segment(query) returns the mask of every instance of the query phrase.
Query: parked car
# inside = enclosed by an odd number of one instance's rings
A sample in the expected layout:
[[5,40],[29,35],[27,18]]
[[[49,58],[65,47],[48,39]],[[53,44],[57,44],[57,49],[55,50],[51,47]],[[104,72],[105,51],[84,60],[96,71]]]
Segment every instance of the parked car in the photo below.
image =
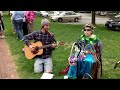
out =
[[35,13],[37,16],[48,17],[49,16],[48,12],[44,11],[35,11]]
[[83,17],[81,15],[76,13],[73,11],[65,11],[63,12],[58,15],[51,16],[50,19],[53,21],[63,22],[64,21],[72,21],[77,22]]
[[114,16],[118,14],[117,13],[116,11],[108,11],[108,15],[110,16]]
[[40,11],[34,11],[35,15],[38,16],[40,15]]
[[91,13],[91,11],[78,11],[81,13]]
[[111,18],[105,23],[105,27],[108,29],[115,30],[120,30],[120,16],[116,17],[115,16]]
[[58,15],[63,12],[65,11],[50,11],[48,12],[49,16],[50,17],[54,15]]
[[107,16],[112,16],[117,15],[117,12],[115,11],[96,11],[96,13],[95,11],[96,15],[105,16],[109,15]]
[[96,11],[95,13],[96,15],[105,16],[107,15],[107,11]]
[[46,17],[50,16],[49,15],[48,12],[44,11],[40,11],[41,16]]
[[120,14],[116,14],[118,15],[115,15],[115,17],[120,17]]

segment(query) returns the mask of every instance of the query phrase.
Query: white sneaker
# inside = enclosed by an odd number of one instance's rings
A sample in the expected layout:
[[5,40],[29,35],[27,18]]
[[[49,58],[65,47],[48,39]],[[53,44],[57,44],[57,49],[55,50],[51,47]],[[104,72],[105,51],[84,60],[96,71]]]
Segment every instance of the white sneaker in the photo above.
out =
[[68,76],[64,76],[64,79],[68,79]]

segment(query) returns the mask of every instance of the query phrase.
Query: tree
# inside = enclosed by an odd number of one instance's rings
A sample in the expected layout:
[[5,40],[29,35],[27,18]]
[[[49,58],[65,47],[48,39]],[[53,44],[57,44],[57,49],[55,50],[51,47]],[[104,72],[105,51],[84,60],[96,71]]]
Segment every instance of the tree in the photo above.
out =
[[91,23],[94,25],[96,25],[95,20],[95,11],[92,11],[92,19]]
[[8,15],[10,15],[10,11],[8,11]]

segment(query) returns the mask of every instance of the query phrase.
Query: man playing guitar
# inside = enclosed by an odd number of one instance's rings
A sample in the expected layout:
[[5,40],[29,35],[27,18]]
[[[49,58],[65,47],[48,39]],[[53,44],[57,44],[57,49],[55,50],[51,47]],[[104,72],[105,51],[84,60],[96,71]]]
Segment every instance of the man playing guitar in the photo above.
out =
[[56,47],[57,46],[56,41],[53,34],[49,32],[48,31],[50,27],[50,23],[48,19],[47,21],[46,17],[45,19],[42,19],[41,22],[41,30],[37,31],[35,31],[25,36],[23,40],[24,40],[25,44],[28,46],[32,53],[33,52],[35,51],[35,47],[31,45],[33,44],[30,43],[30,40],[34,40],[36,42],[40,42],[44,45],[49,45],[49,47],[43,48],[43,53],[41,55],[37,55],[33,58],[35,59],[34,66],[34,72],[37,73],[44,72],[48,73],[52,73],[53,71],[52,55],[52,52]]

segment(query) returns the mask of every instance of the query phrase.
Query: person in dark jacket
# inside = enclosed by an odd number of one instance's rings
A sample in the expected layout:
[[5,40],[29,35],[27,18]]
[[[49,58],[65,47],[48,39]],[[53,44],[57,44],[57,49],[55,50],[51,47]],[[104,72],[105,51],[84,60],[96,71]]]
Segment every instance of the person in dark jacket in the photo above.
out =
[[3,17],[3,14],[1,10],[0,13],[0,37],[1,39],[6,38],[4,32],[5,27],[4,29]]

